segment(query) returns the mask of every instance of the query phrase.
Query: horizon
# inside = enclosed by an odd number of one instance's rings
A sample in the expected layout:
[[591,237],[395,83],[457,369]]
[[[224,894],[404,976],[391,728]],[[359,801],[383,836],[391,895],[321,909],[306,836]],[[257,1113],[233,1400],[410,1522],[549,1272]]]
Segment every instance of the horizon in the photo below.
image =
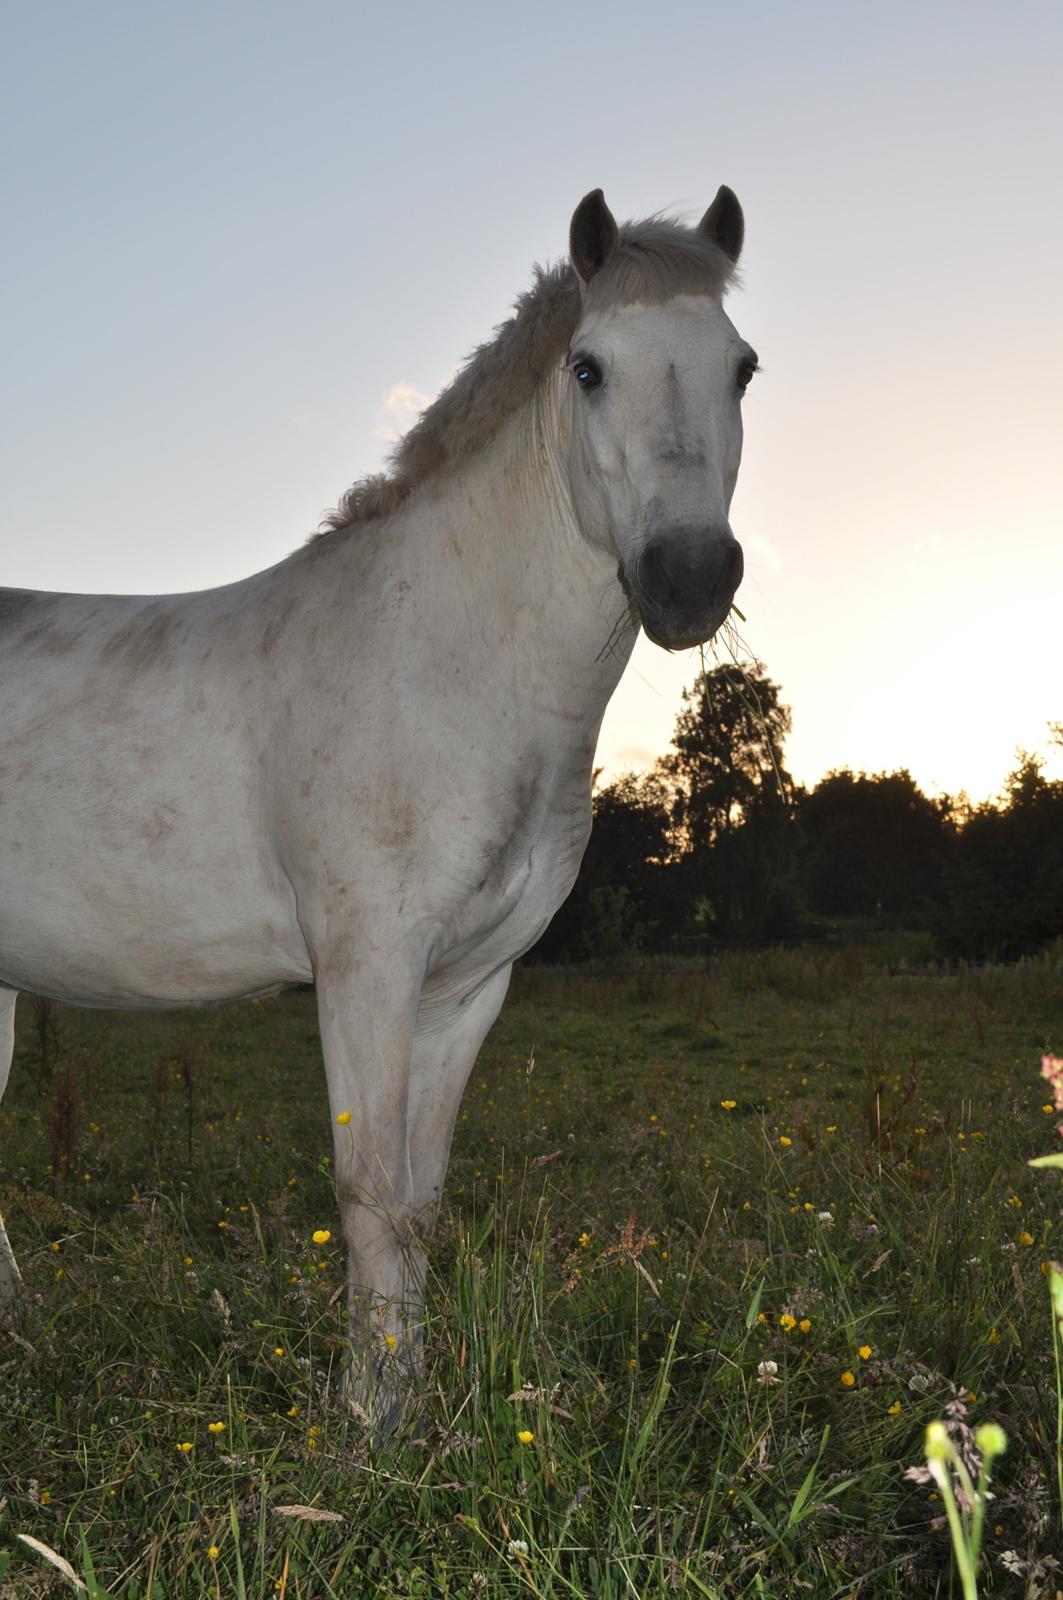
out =
[[[599,184],[618,219],[661,210],[697,217],[723,181],[736,190],[748,220],[741,288],[727,310],[764,365],[746,401],[746,451],[731,519],[746,555],[741,634],[794,713],[786,766],[809,789],[830,770],[909,771],[925,793],[997,797],[1020,749],[1042,754],[1048,777],[1063,777],[1063,752],[1049,743],[1048,723],[1063,717],[1057,610],[1063,587],[1063,323],[1055,303],[1063,268],[1063,222],[1052,205],[1062,133],[1063,13],[906,3],[880,17],[822,4],[799,17],[777,2],[752,13],[712,18],[685,0],[648,19],[633,3],[573,14],[549,0],[530,21],[477,4],[362,19],[334,0],[299,18],[275,3],[151,16],[113,0],[87,13],[69,5],[10,17],[0,113],[13,157],[5,188],[13,248],[2,263],[6,361],[0,380],[4,585],[144,593],[211,587],[265,568],[292,551],[354,479],[379,468],[387,447],[528,286],[532,263],[563,256],[573,206]],[[609,776],[649,766],[667,747],[699,654],[667,655],[642,638],[606,715],[596,760]],[[541,116],[542,85],[557,86],[556,36],[576,68],[569,116]]]

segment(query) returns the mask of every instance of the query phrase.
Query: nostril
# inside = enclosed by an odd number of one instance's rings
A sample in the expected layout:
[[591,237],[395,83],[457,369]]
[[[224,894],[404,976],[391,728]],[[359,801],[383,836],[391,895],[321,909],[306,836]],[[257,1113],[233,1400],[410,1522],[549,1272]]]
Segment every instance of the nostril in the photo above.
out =
[[744,560],[741,545],[733,539],[726,548],[722,565],[714,587],[714,593],[734,595],[741,583],[744,572]]
[[689,587],[688,560],[684,559],[685,552],[672,541],[665,538],[657,538],[645,546],[638,559],[636,570],[636,580],[643,592],[650,594],[661,604],[674,604]]

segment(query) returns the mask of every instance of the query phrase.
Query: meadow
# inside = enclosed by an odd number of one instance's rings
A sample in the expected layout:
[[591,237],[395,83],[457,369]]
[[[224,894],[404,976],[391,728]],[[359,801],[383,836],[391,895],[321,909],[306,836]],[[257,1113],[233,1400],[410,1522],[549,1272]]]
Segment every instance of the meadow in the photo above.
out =
[[331,1137],[312,994],[160,1018],[20,1006],[14,1076],[0,1112],[0,1204],[27,1282],[24,1330],[0,1345],[0,1590],[10,1599],[73,1592],[71,1578],[15,1536],[26,1533],[66,1560],[91,1593],[137,1600],[210,1596],[609,1599],[955,1595],[941,1501],[904,1471],[922,1463],[925,1424],[947,1414],[961,1443],[967,1426],[1000,1422],[1009,1445],[995,1472],[980,1593],[1032,1597],[1063,1587],[1056,1479],[1056,1388],[1045,1264],[1061,1254],[1059,1173],[1029,1171],[1025,1161],[1059,1143],[1038,1068],[1043,1050],[1063,1054],[1063,951],[1009,968],[920,969],[889,942],[642,963],[625,970],[523,968],[467,1088],[432,1254],[426,1365],[420,1408],[400,1436],[380,1444],[335,1394],[342,1349],[342,1249],[331,1178]]

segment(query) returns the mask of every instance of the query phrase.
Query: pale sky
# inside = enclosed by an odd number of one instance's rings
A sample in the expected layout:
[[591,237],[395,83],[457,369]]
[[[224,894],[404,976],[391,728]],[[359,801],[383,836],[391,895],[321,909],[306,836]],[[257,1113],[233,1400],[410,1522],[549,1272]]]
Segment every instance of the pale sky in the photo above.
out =
[[[835,765],[877,770],[907,765],[923,787],[986,796],[999,788],[1019,747],[1047,750],[1046,721],[1063,718],[1063,206],[1063,8],[1056,4],[808,4],[545,0],[521,10],[482,3],[367,5],[236,0],[163,4],[0,0],[0,126],[5,247],[0,262],[0,582],[28,587],[143,592],[210,587],[270,565],[296,546],[354,477],[380,466],[389,438],[507,313],[536,261],[561,256],[574,204],[598,184],[621,219],[668,207],[698,217],[722,180],[737,190],[747,216],[744,286],[728,310],[764,365],[746,401],[746,454],[731,520],[746,549],[745,634],[794,711],[787,763],[809,785]],[[646,764],[665,749],[697,655],[669,657],[643,640],[608,714],[599,755],[609,772]]]

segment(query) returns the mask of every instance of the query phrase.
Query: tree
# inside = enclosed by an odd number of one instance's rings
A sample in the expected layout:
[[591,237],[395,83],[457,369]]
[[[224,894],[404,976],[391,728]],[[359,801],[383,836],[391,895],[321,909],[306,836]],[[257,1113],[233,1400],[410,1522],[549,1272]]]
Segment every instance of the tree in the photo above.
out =
[[982,805],[975,809],[960,832],[948,877],[949,904],[942,931],[946,944],[956,955],[1009,960],[1038,951],[1063,934],[1063,783],[1045,779],[1040,758],[1020,751],[1017,765],[1005,783],[1002,806]]
[[790,779],[783,766],[783,742],[790,728],[790,711],[780,703],[778,687],[754,665],[724,664],[700,675],[684,695],[673,738],[673,752],[661,760],[658,768],[672,782],[671,829],[685,904],[697,908],[697,924],[727,938],[755,939],[787,937],[796,929],[797,905]]
[[951,800],[934,801],[923,794],[907,770],[869,775],[844,769],[830,773],[800,802],[799,817],[802,833],[802,879],[808,908],[823,915],[914,917],[925,923],[943,900],[945,860],[952,841]]
[[682,854],[699,850],[740,826],[752,808],[777,799],[784,803],[791,783],[782,765],[782,746],[791,725],[790,709],[780,704],[778,687],[751,664],[723,664],[699,674],[691,688],[684,691],[672,741],[673,751],[658,764],[674,785],[671,829]]

